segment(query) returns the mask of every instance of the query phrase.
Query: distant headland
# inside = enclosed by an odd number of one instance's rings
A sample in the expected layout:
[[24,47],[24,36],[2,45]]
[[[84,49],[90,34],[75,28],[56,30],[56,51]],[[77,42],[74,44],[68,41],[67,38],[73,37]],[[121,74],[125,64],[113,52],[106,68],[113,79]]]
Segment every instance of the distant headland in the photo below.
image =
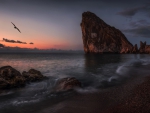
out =
[[82,14],[82,21],[80,25],[81,26],[83,43],[85,53],[121,53],[126,53],[143,54],[149,54],[150,52],[150,45],[146,45],[146,42],[143,43],[141,40],[140,44],[140,48],[138,50],[137,44],[136,44],[133,46],[128,40],[122,32],[118,29],[107,24],[101,19],[93,13],[88,11]]

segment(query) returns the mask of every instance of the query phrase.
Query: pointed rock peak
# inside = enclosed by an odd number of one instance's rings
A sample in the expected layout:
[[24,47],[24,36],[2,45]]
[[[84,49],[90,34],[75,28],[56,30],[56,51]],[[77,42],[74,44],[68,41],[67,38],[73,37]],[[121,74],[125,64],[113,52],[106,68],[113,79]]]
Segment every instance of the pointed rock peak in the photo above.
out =
[[132,49],[133,49],[133,45],[130,43],[122,32],[114,27],[111,26],[106,23],[96,15],[93,13],[89,11],[82,13],[82,20],[80,26],[81,26],[82,34],[83,43],[84,47],[84,51],[87,53],[131,53]]
[[95,14],[89,11],[82,13],[83,18],[84,17],[89,16],[96,16],[97,17]]
[[146,41],[143,43],[141,40],[140,43],[140,48],[144,48],[146,45]]
[[102,21],[100,22],[107,24],[95,14],[89,11],[86,12],[82,13],[82,20],[87,20],[96,21],[100,21],[98,22]]
[[138,47],[136,43],[134,46],[136,49]]
[[143,44],[142,40],[141,42],[140,40],[140,44]]

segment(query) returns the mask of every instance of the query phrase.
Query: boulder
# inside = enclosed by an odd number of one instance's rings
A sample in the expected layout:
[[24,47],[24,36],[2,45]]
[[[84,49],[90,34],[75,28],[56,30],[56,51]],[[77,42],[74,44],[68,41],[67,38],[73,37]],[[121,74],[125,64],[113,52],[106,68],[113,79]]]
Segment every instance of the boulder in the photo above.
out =
[[27,82],[31,82],[43,80],[45,78],[41,73],[40,71],[34,69],[30,69],[28,72],[24,71],[22,73],[23,78],[24,77]]
[[21,74],[20,72],[10,66],[3,66],[5,67],[1,67],[0,70],[0,89],[5,89],[9,88],[18,87],[24,86],[26,81],[25,80],[25,79]]
[[57,81],[54,89],[56,90],[54,91],[65,91],[70,90],[74,88],[81,87],[81,84],[76,78],[72,77],[66,77],[68,78],[64,78],[60,79]]
[[88,11],[89,12],[84,12],[82,15],[82,21],[80,25],[81,27],[82,32],[82,36],[84,48],[85,53],[131,53],[133,48],[133,45],[130,43],[122,32],[114,27],[111,26],[107,24],[101,19],[93,13]]

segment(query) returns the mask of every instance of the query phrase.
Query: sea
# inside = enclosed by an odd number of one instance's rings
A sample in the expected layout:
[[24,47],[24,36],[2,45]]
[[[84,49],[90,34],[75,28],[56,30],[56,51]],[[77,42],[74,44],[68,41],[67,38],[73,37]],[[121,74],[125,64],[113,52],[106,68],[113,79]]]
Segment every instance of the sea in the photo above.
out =
[[[0,53],[0,67],[5,66],[11,66],[16,69],[22,73],[23,71],[27,71],[32,68],[40,71],[43,75],[48,77],[48,79],[40,82],[29,83],[25,87],[21,88],[17,88],[9,90],[5,90],[0,93],[0,113],[63,113],[63,109],[65,113],[74,113],[76,109],[80,109],[75,113],[80,113],[81,111],[87,113],[86,109],[94,110],[94,106],[90,105],[95,103],[97,99],[92,97],[86,98],[84,95],[100,93],[108,91],[118,87],[124,84],[129,81],[133,80],[139,77],[141,78],[136,81],[142,81],[142,77],[143,78],[150,75],[150,54],[86,54],[81,52],[77,53],[67,53],[62,53]],[[59,92],[55,93],[53,89],[58,79],[64,78],[66,77],[74,77],[80,81],[82,85],[82,87],[74,90],[74,91]],[[79,104],[85,102],[87,102],[87,106],[83,104]],[[73,110],[71,112],[66,110]],[[79,98],[82,96],[84,98]]]

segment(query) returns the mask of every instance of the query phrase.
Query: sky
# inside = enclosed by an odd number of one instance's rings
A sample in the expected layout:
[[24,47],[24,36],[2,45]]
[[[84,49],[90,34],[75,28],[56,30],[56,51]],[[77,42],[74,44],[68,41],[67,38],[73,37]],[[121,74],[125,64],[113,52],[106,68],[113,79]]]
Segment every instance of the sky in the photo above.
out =
[[[30,48],[49,49],[53,48],[57,49],[70,50],[70,49],[75,50],[83,50],[83,46],[82,35],[80,24],[82,19],[82,12],[90,11],[94,13],[108,24],[115,27],[123,32],[129,41],[133,44],[139,44],[140,41],[146,41],[150,45],[150,0],[0,0],[0,47],[6,46],[15,47],[17,46],[23,48]],[[20,29],[21,33],[14,29],[11,21]]]

